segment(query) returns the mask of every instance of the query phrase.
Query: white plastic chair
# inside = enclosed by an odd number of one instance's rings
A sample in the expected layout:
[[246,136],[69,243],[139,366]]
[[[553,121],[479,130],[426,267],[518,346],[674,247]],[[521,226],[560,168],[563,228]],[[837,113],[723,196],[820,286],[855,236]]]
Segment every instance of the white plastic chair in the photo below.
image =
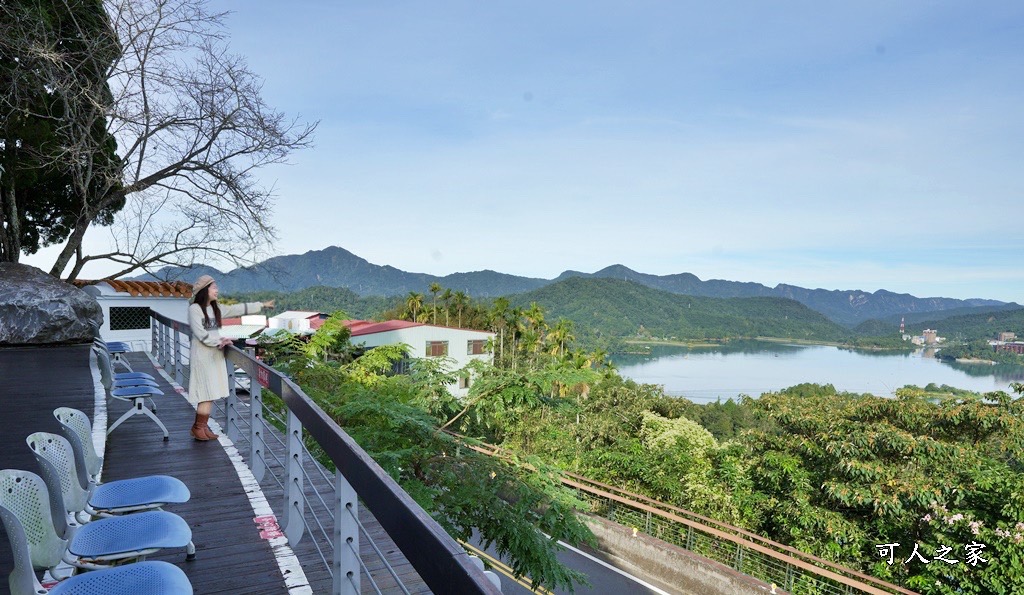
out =
[[[165,548],[185,546],[191,544],[191,531],[186,522],[176,515],[162,511],[151,511],[96,520],[81,526],[70,525],[67,521],[67,509],[60,494],[59,481],[50,469],[48,482],[32,472],[8,469],[0,472],[0,505],[23,525],[33,568],[48,569],[51,575],[57,577],[55,567],[62,561],[76,567],[94,570],[106,568],[110,564],[143,559],[148,555]],[[56,484],[52,490],[46,485],[51,482]]]
[[9,539],[14,560],[14,566],[8,580],[11,595],[135,595],[141,593],[156,595],[193,595],[193,587],[182,570],[171,564],[159,561],[143,562],[73,576],[60,582],[49,590],[42,587],[35,572],[36,565],[31,554],[30,543],[21,520],[0,498],[0,516]]

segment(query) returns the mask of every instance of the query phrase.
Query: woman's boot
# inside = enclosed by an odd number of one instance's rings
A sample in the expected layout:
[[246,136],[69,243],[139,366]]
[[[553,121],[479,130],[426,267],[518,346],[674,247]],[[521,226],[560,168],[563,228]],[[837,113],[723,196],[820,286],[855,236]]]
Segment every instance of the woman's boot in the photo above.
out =
[[198,413],[197,412],[194,423],[190,430],[190,434],[198,441],[206,441],[212,439],[206,435],[205,426],[209,416],[205,416]]
[[220,437],[211,431],[208,425],[209,415],[200,415],[202,429],[207,440],[215,440]]

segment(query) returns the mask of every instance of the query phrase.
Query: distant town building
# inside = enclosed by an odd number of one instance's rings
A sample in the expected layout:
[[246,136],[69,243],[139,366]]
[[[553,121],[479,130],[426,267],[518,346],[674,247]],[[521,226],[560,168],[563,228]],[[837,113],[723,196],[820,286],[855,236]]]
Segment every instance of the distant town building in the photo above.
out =
[[1014,332],[1000,332],[997,336],[997,340],[1003,342],[1010,342],[1015,341],[1016,337]]
[[268,329],[284,329],[299,334],[310,332],[317,330],[330,315],[318,312],[304,311],[285,311],[268,319]]
[[924,329],[922,333],[923,340],[926,345],[930,344],[934,344],[938,342],[937,337],[937,331],[930,329]]
[[994,345],[995,350],[998,351],[1010,352],[1021,355],[1024,355],[1024,342],[1018,342],[1008,342],[998,343]]
[[[495,333],[469,329],[455,328],[398,320],[379,322],[360,320],[349,320],[344,322],[351,332],[351,343],[372,347],[387,345],[404,344],[409,347],[407,358],[447,357],[451,360],[449,371],[453,371],[463,368],[472,360],[481,360],[490,361],[492,356],[486,349],[487,343],[495,338]],[[465,396],[473,379],[469,377],[460,377],[457,382],[448,387],[451,393],[458,397]]]

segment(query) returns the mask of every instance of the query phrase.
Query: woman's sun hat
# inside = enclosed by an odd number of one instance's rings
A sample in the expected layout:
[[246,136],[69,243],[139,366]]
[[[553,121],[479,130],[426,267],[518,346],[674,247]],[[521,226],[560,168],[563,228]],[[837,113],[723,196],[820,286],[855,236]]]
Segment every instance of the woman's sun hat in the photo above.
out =
[[203,275],[197,279],[193,285],[192,290],[192,294],[193,298],[201,291],[205,288],[214,283],[213,277],[209,275]]

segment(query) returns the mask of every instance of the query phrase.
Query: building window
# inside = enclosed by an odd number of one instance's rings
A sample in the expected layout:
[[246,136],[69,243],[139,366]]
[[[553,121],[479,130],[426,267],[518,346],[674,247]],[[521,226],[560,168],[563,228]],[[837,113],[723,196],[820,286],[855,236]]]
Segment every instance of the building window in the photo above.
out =
[[458,385],[459,389],[468,389],[470,385],[470,380],[469,376],[460,376],[459,378]]
[[467,355],[478,355],[485,353],[486,340],[467,340]]
[[109,325],[111,331],[149,329],[150,327],[149,307],[112,307],[109,308]]
[[444,357],[448,355],[448,341],[427,341],[425,352],[427,357]]

